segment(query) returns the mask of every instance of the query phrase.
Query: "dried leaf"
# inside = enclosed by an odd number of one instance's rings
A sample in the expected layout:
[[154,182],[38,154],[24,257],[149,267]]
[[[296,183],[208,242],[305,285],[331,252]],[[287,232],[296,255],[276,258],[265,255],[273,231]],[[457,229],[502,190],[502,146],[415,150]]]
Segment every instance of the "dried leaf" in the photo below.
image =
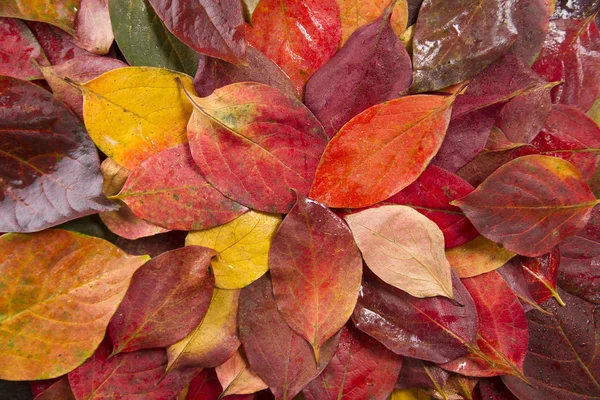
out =
[[36,65],[47,65],[49,64],[43,51],[35,37],[26,25],[22,21],[11,18],[0,18],[0,46],[2,49],[3,56],[0,60],[0,75],[10,76],[19,79],[30,80],[43,78],[40,71]]
[[468,278],[489,272],[498,269],[515,256],[516,254],[507,250],[500,245],[487,239],[483,236],[479,236],[465,244],[446,251],[446,257],[452,268],[461,278]]
[[215,370],[222,387],[224,388],[221,397],[238,394],[251,394],[267,388],[267,386],[256,374],[249,365],[244,353],[239,349],[224,363],[219,366],[217,366]]

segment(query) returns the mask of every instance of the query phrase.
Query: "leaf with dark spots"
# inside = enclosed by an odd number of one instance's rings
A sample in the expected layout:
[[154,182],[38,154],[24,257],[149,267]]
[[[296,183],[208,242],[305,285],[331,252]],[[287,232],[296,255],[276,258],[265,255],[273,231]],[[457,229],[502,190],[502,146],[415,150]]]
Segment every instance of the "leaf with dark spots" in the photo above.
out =
[[504,375],[508,374],[523,377],[523,363],[526,355],[529,336],[527,321],[524,310],[515,294],[503,279],[499,273],[493,271],[482,275],[461,280],[475,302],[479,323],[476,343],[478,350],[469,352],[466,356],[458,358],[441,366],[444,368],[463,375],[481,377]]
[[298,97],[301,94],[296,91],[295,87],[287,76],[277,65],[258,50],[251,46],[247,46],[247,64],[235,65],[222,60],[205,56],[200,56],[197,70],[194,79],[194,86],[199,96],[204,97],[211,95],[215,90],[227,85],[240,82],[259,82],[274,87],[287,94]]
[[312,347],[307,341],[290,329],[278,310],[272,290],[272,286],[268,274],[259,279],[243,289],[240,297],[239,322],[239,335],[250,364],[259,377],[268,385],[277,399],[290,400],[297,394],[310,382],[319,375],[332,358],[338,346],[339,335],[335,336],[322,346],[319,353],[319,364],[316,363]]
[[462,209],[473,224],[484,236],[503,245],[507,250],[523,255],[533,257],[547,253],[562,240],[579,232],[587,222],[592,208],[598,202],[576,168],[568,162],[558,158],[538,155],[531,155],[518,158],[501,167],[492,174],[474,191],[462,199],[456,200],[452,203]]
[[0,232],[35,232],[73,219],[103,211],[108,211],[117,208],[102,194],[102,177],[97,152],[82,124],[68,108],[46,91],[33,84],[10,77],[1,77],[0,85],[0,165]]
[[403,357],[403,362],[401,371],[396,384],[396,389],[423,388],[428,388],[432,389],[444,387],[451,374],[447,371],[432,363],[417,359],[407,357]]
[[559,286],[563,289],[584,299],[593,303],[600,304],[600,208],[597,207],[593,209],[589,222],[581,232],[567,239],[559,245],[561,257],[559,272]]
[[40,0],[12,0],[10,1],[3,1],[0,5],[0,17],[10,17],[33,21],[38,21],[48,23],[58,27],[73,35],[76,33],[76,15],[80,5],[80,0],[62,0],[58,1]]
[[322,126],[307,108],[295,97],[260,83],[243,82],[222,87],[206,98],[201,98],[188,94],[195,107],[187,128],[192,155],[202,174],[210,184],[231,199],[255,210],[274,213],[288,213],[294,202],[293,189],[306,196],[314,177],[316,167],[327,142]]
[[179,371],[174,371],[165,376],[164,372],[167,360],[165,349],[142,350],[129,353],[118,354],[109,358],[112,347],[110,340],[105,339],[91,358],[76,369],[68,374],[69,382],[76,399],[82,399],[91,400],[113,398],[140,398],[173,399],[193,378],[200,371],[190,368]]
[[353,234],[343,220],[320,203],[298,194],[296,203],[284,219],[273,237],[269,253],[269,266],[275,300],[280,314],[291,328],[311,345],[319,362],[319,349],[343,327],[349,319],[356,304],[362,275],[362,261],[359,250],[354,241]]
[[30,80],[43,78],[40,71],[36,65],[47,65],[48,61],[40,45],[30,30],[22,21],[12,18],[4,18],[0,17],[0,46],[2,49],[0,56],[0,75],[10,76],[19,79]]
[[386,203],[409,205],[437,224],[444,235],[444,243],[446,248],[451,248],[465,243],[477,237],[478,233],[457,206],[450,205],[450,201],[463,197],[470,193],[474,189],[468,182],[446,170],[432,165],[427,168],[413,183],[395,195],[384,201]]
[[553,296],[560,305],[565,305],[557,292],[557,287],[558,273],[560,262],[560,251],[557,246],[548,253],[537,257],[527,257],[519,256],[516,262],[523,268],[525,277],[528,284],[528,290],[535,301],[540,305]]
[[391,26],[392,9],[388,7],[380,18],[356,30],[340,50],[307,81],[305,93],[305,102],[307,106],[322,123],[328,136],[333,137],[341,127],[353,117],[373,105],[399,97],[400,93],[409,87],[412,81],[412,68],[410,58],[403,45]]
[[393,390],[402,366],[402,357],[395,354],[377,341],[348,324],[342,331],[338,348],[332,359],[322,373],[305,388],[302,393],[307,400],[335,399],[342,400],[361,400],[365,399],[380,400],[388,399],[390,394]]
[[591,16],[584,20],[555,20],[550,22],[549,34],[546,38],[542,51],[532,67],[539,75],[548,81],[560,81],[565,82],[552,90],[553,102],[573,106],[584,112],[590,108],[600,93],[600,33]]
[[515,9],[513,14],[514,22],[518,35],[515,41],[508,53],[518,57],[529,66],[533,63],[541,51],[548,31],[549,20],[553,10],[555,0],[516,0]]
[[559,104],[555,104],[546,123],[541,132],[535,137],[531,143],[540,153],[564,159],[570,162],[579,170],[586,181],[590,181],[598,169],[600,161],[600,127],[591,119],[575,107]]
[[163,151],[145,161],[132,172],[120,193],[113,197],[125,202],[138,217],[165,228],[175,230],[198,230],[205,229],[228,222],[247,211],[245,207],[230,200],[224,196],[202,178],[201,172],[194,162],[187,144],[183,144]]
[[79,47],[75,43],[75,39],[70,35],[54,26],[40,22],[27,22],[27,25],[34,35],[42,48],[48,59],[52,65],[59,65],[75,57],[86,55],[92,55],[91,53]]
[[530,330],[529,350],[525,360],[524,369],[529,385],[516,377],[508,376],[503,377],[504,382],[519,399],[588,400],[600,397],[600,364],[598,360],[599,334],[599,306],[587,302],[559,289],[560,297],[564,299],[566,306],[562,307],[551,298],[543,305],[548,314],[533,310],[527,313]]
[[246,50],[244,24],[241,0],[212,0],[202,1],[168,0],[148,0],[157,15],[173,35],[197,52],[222,59],[234,63],[244,63]]
[[441,296],[419,299],[384,283],[374,276],[366,276],[363,280],[363,284],[352,319],[356,327],[379,341],[395,353],[406,356],[438,363],[443,363],[465,355],[474,345],[478,326],[476,309],[473,300],[457,276],[452,274],[454,301]]
[[506,53],[517,37],[517,30],[514,19],[514,10],[515,0],[451,0],[447,1],[425,0],[421,6],[414,34],[413,45],[413,58],[414,78],[412,90],[418,92],[431,91],[455,84],[471,78],[480,72],[488,65]]
[[214,250],[198,246],[187,246],[183,248],[166,252],[154,258],[140,269],[133,277],[127,293],[111,320],[108,329],[114,349],[113,354],[151,348],[166,347],[184,338],[203,318],[209,306],[214,286],[214,277],[209,270],[211,258],[217,254]]

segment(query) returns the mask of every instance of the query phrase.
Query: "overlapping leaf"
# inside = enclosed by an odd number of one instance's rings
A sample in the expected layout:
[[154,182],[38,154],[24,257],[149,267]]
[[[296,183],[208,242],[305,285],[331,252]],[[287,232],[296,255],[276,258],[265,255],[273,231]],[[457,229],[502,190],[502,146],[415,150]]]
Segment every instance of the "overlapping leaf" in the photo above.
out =
[[[340,10],[340,14],[342,37],[341,45],[345,44],[351,35],[362,26],[367,25],[377,20],[384,11],[387,6],[390,6],[391,2],[386,0],[373,0],[357,2],[350,0],[337,0]],[[391,25],[396,35],[400,36],[407,28],[409,5],[406,0],[398,0],[393,2],[393,9],[391,17]]]
[[515,9],[513,15],[513,21],[518,34],[513,44],[509,50],[509,54],[513,54],[523,60],[526,64],[531,65],[535,61],[542,49],[548,30],[549,21],[552,13],[555,1],[549,0],[517,0],[515,4]]
[[215,368],[216,373],[223,389],[221,397],[238,394],[250,394],[267,388],[267,386],[256,374],[249,365],[244,353],[239,349],[226,362]]
[[11,18],[0,18],[0,46],[2,49],[2,56],[0,59],[0,74],[20,79],[29,80],[42,78],[41,74],[36,65],[47,65],[48,61],[40,45],[30,30],[22,21]]
[[77,37],[76,43],[79,47],[83,48],[92,53],[102,55],[108,53],[114,39],[113,31],[109,11],[109,1],[105,0],[80,0],[80,6],[78,10],[76,23],[77,29],[76,37]]
[[403,363],[401,371],[396,384],[396,389],[417,388],[430,388],[428,389],[440,388],[444,386],[450,377],[451,373],[434,364],[426,361],[407,357],[403,357]]
[[26,24],[35,36],[51,64],[56,65],[63,63],[75,57],[83,55],[91,55],[93,54],[77,46],[74,37],[60,29],[54,26],[41,22],[28,22]]
[[461,278],[468,278],[492,271],[501,267],[507,262],[515,256],[515,253],[509,251],[500,245],[489,240],[482,236],[479,236],[463,245],[450,249],[446,251],[446,257],[452,268]]
[[536,257],[525,257],[519,256],[516,262],[523,268],[525,277],[528,284],[528,290],[532,297],[537,303],[541,304],[553,296],[560,305],[565,305],[557,292],[558,271],[560,263],[560,252],[557,246],[549,252],[543,255]]
[[75,25],[77,12],[80,6],[80,0],[62,0],[58,1],[38,0],[14,0],[10,1],[5,1],[0,4],[0,16],[18,18],[26,20],[45,22],[57,26],[71,34],[75,34],[76,30]]

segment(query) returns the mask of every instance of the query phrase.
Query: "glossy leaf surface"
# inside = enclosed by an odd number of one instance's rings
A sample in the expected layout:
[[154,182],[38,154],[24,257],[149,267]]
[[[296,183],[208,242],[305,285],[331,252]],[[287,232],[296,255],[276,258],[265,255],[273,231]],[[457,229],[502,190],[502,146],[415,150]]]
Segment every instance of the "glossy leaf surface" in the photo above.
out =
[[308,193],[319,160],[326,144],[326,138],[321,125],[312,114],[298,99],[263,84],[246,82],[229,85],[215,91],[211,96],[204,98],[189,96],[194,104],[194,111],[187,128],[193,157],[207,181],[228,197],[254,210],[275,213],[287,213],[295,201],[291,188],[304,194]]
[[492,271],[503,266],[507,262],[515,256],[515,253],[508,251],[500,245],[487,239],[483,236],[479,236],[469,242],[446,251],[446,257],[452,268],[461,278],[468,278]]
[[237,0],[211,0],[201,1],[163,0],[148,0],[155,12],[171,33],[198,53],[220,58],[233,63],[239,63],[245,61],[245,36],[241,2]]
[[359,331],[351,325],[347,325],[342,331],[338,348],[331,361],[319,376],[308,385],[302,392],[306,400],[337,399],[343,399],[347,400],[354,399],[359,400],[363,399],[384,400],[388,398],[394,387],[402,366],[402,357],[393,353],[374,339]]
[[278,311],[269,277],[265,275],[250,285],[243,289],[240,298],[239,321],[239,330],[240,338],[251,366],[259,377],[263,380],[278,399],[290,400],[297,394],[310,382],[319,375],[332,358],[337,348],[339,336],[335,336],[322,347],[319,354],[319,364],[316,363],[311,345],[304,339],[292,331]]
[[328,61],[335,53],[341,38],[340,11],[336,1],[318,0],[307,2],[268,0],[261,0],[253,15],[252,27],[247,26],[246,31],[248,43],[263,53],[272,60],[290,77],[298,93],[302,93],[304,85],[311,75]]
[[222,396],[226,396],[238,394],[250,394],[267,388],[267,386],[256,374],[249,365],[244,353],[239,349],[226,362],[215,368],[216,373],[223,389]]
[[40,72],[35,63],[39,65],[47,65],[48,61],[40,45],[30,30],[22,21],[11,18],[0,18],[0,46],[3,51],[0,60],[0,74],[26,80],[38,79],[42,77]]
[[344,326],[350,317],[354,308],[360,287],[362,272],[362,261],[359,250],[354,242],[352,233],[340,218],[321,204],[298,194],[296,203],[284,219],[273,238],[269,252],[269,265],[274,295],[278,310],[289,326],[313,347],[317,361],[319,360],[319,349]]
[[410,207],[395,205],[385,205],[345,216],[347,222],[366,263],[373,272],[385,282],[416,297],[444,296],[453,299],[451,268],[444,255],[444,241],[442,232],[432,221]]
[[[0,270],[2,278],[1,287],[10,289],[0,302],[0,339],[3,349],[0,359],[0,378],[14,380],[48,379],[65,374],[79,365],[92,354],[101,341],[109,321],[124,296],[133,273],[148,260],[148,256],[130,256],[106,241],[62,230],[48,230],[35,234],[8,234],[1,236]],[[36,268],[32,269],[30,263],[35,260]]]
[[80,0],[13,0],[0,3],[0,16],[5,17],[10,17],[33,21],[45,22],[56,26],[72,34],[75,34],[75,29],[76,15],[80,5]]
[[[202,178],[201,173],[192,159],[187,143],[181,145],[165,150],[149,158],[133,171],[121,191],[116,197],[126,203],[138,217],[167,229],[192,230],[207,229],[230,221],[248,210],[225,197]],[[168,204],[169,208],[162,208]]]
[[84,118],[86,127],[96,145],[108,156],[131,171],[149,157],[163,150],[187,141],[185,128],[193,108],[185,96],[183,90],[178,84],[177,78],[187,90],[192,90],[192,81],[188,76],[163,69],[147,67],[127,67],[110,71],[80,87],[84,96]]
[[213,250],[198,246],[187,246],[183,248],[163,253],[150,261],[134,275],[127,293],[111,320],[108,330],[114,347],[113,354],[151,348],[166,347],[182,339],[202,321],[211,300],[215,279],[209,271],[210,259],[216,254]]
[[250,211],[230,222],[207,230],[190,232],[186,239],[186,245],[204,246],[215,250],[218,254],[211,262],[216,287],[224,289],[241,289],[262,276],[269,269],[268,254],[272,239],[281,221],[281,215],[267,214]]
[[310,193],[311,197],[330,207],[351,208],[365,207],[387,199],[415,181],[438,150],[444,138],[450,117],[452,98],[442,96],[421,95],[400,98],[371,107],[350,120],[329,143],[319,164],[314,182]]
[[375,338],[395,353],[438,363],[443,363],[465,355],[475,341],[478,326],[476,309],[473,300],[457,276],[453,274],[453,287],[455,302],[440,296],[422,299],[415,298],[407,293],[387,285],[375,277],[365,277],[352,319],[357,328]]
[[575,234],[583,228],[596,201],[594,196],[576,168],[568,162],[554,157],[531,155],[516,159],[498,169],[472,193],[453,203],[461,208],[477,229],[490,240],[500,243],[507,249],[521,255],[536,256],[546,253],[564,238]]
[[0,232],[35,232],[75,218],[116,208],[102,195],[102,177],[100,173],[98,155],[83,126],[68,108],[48,92],[33,84],[10,77],[1,77],[0,83],[0,157]]

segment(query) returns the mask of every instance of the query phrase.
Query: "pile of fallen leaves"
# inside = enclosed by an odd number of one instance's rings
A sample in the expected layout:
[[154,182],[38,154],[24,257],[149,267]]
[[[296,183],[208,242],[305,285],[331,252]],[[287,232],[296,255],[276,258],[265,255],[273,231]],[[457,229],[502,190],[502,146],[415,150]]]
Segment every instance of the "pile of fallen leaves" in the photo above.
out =
[[0,2],[0,161],[0,232],[0,304],[0,380],[30,381],[36,399],[344,399],[581,399],[600,398],[600,210],[600,171],[600,34],[596,24],[597,0],[356,0],[10,0]]

